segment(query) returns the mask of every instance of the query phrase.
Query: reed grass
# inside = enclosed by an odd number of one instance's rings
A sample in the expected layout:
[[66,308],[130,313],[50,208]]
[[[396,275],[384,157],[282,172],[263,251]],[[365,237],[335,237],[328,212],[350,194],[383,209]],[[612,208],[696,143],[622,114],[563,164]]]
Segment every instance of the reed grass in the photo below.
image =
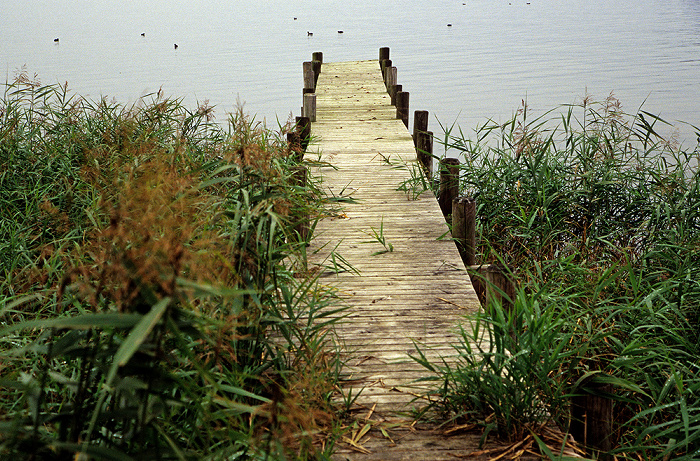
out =
[[306,240],[298,232],[300,222],[318,215],[324,199],[312,181],[302,186],[292,178],[298,165],[281,134],[274,133],[239,110],[216,124],[214,110],[205,103],[192,110],[154,93],[130,108],[107,100],[91,101],[70,95],[66,86],[44,86],[24,73],[5,86],[0,106],[0,429],[0,458],[20,459],[326,459],[332,451],[336,424],[332,399],[342,364],[333,345],[332,326],[339,309],[333,294],[304,269]]
[[480,263],[498,262],[512,268],[518,285],[510,312],[497,305],[476,317],[475,328],[464,326],[461,343],[455,346],[461,362],[453,366],[417,359],[433,372],[440,403],[435,407],[451,420],[470,420],[505,439],[519,438],[543,425],[557,425],[565,434],[570,427],[569,399],[580,392],[576,384],[590,378],[614,386],[613,448],[610,454],[622,459],[695,459],[700,451],[700,380],[698,376],[700,283],[698,251],[700,244],[700,180],[698,173],[699,146],[688,148],[658,134],[670,125],[660,118],[643,111],[627,115],[612,94],[600,104],[586,98],[582,103],[533,118],[525,104],[508,124],[485,123],[471,137],[454,127],[446,127],[443,143],[447,153],[461,159],[461,191],[477,200]]

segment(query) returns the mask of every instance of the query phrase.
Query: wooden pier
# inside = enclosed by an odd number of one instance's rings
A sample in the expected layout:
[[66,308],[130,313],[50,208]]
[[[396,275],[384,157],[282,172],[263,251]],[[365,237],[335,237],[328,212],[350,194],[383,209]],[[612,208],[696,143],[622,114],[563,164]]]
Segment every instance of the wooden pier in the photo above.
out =
[[[415,411],[425,406],[425,385],[416,380],[429,374],[411,358],[417,347],[437,362],[453,359],[458,326],[466,321],[464,315],[481,307],[434,194],[423,190],[413,139],[390,101],[377,60],[323,64],[315,88],[315,120],[312,124],[313,141],[306,153],[306,158],[328,163],[312,169],[312,174],[321,177],[325,192],[342,200],[342,209],[318,222],[308,253],[310,262],[321,267],[321,282],[336,286],[349,310],[336,329],[348,361],[345,377],[345,395],[358,396],[355,402],[357,429],[344,439],[335,459],[370,460],[452,460],[473,454],[477,449],[479,435],[474,433],[453,433],[414,421]],[[488,459],[476,454],[468,459]]]

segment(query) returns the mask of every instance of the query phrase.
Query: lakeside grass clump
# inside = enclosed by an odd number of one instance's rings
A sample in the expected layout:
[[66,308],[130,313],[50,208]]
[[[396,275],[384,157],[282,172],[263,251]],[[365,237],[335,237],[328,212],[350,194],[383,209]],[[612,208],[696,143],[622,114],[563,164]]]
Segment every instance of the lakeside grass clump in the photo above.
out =
[[[582,422],[572,421],[571,401],[575,396],[593,392],[613,399],[613,420],[608,439],[609,454],[622,459],[696,459],[700,454],[700,185],[698,146],[687,148],[658,134],[670,126],[658,117],[642,111],[633,116],[626,114],[612,95],[600,104],[585,98],[582,104],[530,119],[526,105],[506,124],[485,123],[471,138],[448,127],[443,143],[448,154],[461,159],[461,191],[477,199],[478,256],[481,263],[499,263],[510,268],[517,285],[510,309],[495,302],[462,330],[462,341],[454,347],[460,358],[458,365],[434,364],[422,357],[418,360],[433,372],[439,402],[433,406],[451,421],[469,421],[513,443],[530,436],[538,444],[543,426],[556,426],[565,434]],[[562,447],[540,446],[542,453],[554,458]]]
[[204,104],[193,110],[155,93],[132,107],[69,96],[66,86],[46,86],[22,73],[13,83],[5,84],[0,105],[0,456],[4,459],[311,459],[327,457],[332,450],[335,413],[331,400],[342,364],[334,351],[329,314],[337,312],[332,291],[319,285],[304,264],[306,239],[297,231],[305,217],[317,215],[323,200],[313,182],[302,186],[292,178],[298,163],[281,137],[238,111],[221,124],[215,123],[213,109]]

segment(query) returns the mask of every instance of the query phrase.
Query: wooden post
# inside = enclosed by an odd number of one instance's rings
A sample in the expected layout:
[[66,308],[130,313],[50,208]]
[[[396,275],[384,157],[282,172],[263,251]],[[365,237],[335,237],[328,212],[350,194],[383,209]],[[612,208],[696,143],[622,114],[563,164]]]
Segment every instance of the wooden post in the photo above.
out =
[[379,48],[379,62],[390,58],[390,48],[388,47],[383,47]]
[[[292,174],[291,183],[301,188],[305,188],[307,184],[307,175],[308,171],[306,167],[302,165],[298,165],[291,168]],[[300,242],[304,242],[307,241],[310,229],[309,218],[307,214],[303,216],[297,216],[298,220],[293,229],[298,233]]]
[[445,158],[440,161],[440,174],[439,201],[440,207],[446,219],[450,213],[451,215],[453,199],[459,195],[459,160],[455,158]]
[[593,452],[599,452],[596,459],[603,460],[610,460],[614,458],[607,453],[612,449],[613,419],[612,408],[613,400],[604,394],[612,395],[613,389],[611,384],[596,383],[593,377],[589,377],[580,384],[575,391],[576,395],[572,399],[572,416],[570,431],[575,440],[587,446]]
[[414,115],[413,136],[414,144],[417,148],[417,133],[422,131],[423,132],[427,131],[429,115],[428,111],[422,110],[415,110]]
[[301,144],[301,139],[299,133],[295,130],[287,133],[287,139],[289,151],[289,156],[293,158],[295,161],[300,162],[303,157],[303,150]]
[[507,311],[512,309],[512,301],[515,295],[515,286],[512,277],[512,273],[511,269],[500,264],[489,264],[485,265],[472,265],[468,267],[473,286],[482,305],[487,308],[495,302],[499,300],[503,308]]
[[323,60],[323,53],[321,52],[313,52],[312,55],[312,61],[320,61],[322,64]]
[[390,98],[390,104],[394,106],[396,106],[396,97],[398,92],[402,91],[402,85],[393,85],[387,88]]
[[474,199],[469,197],[456,197],[452,203],[452,234],[465,266],[470,266],[475,264],[475,258],[476,236],[475,232],[476,216],[476,203]]
[[316,121],[316,93],[308,93],[304,94],[303,107],[303,116],[308,118],[311,123]]
[[[385,69],[389,67],[392,67],[392,62],[390,59],[386,59],[381,61],[380,62],[380,68],[382,73],[383,79],[385,76]],[[384,81],[384,82],[386,86],[386,81]]]
[[397,107],[396,118],[401,119],[406,127],[408,129],[409,113],[409,93],[402,91],[398,91],[396,95],[396,109]]
[[315,75],[313,71],[312,62],[308,61],[303,63],[303,77],[304,85],[303,94],[315,92]]
[[314,89],[317,82],[319,74],[321,73],[321,68],[322,62],[318,60],[313,60],[312,63],[312,67],[314,75]]
[[385,85],[387,89],[397,84],[397,68],[393,66],[391,67],[386,67],[384,70],[384,77]]
[[433,133],[429,131],[418,131],[416,137],[416,145],[417,157],[429,182],[432,182],[433,172]]
[[299,134],[302,151],[305,152],[308,147],[310,141],[311,129],[310,118],[301,116],[303,117],[296,117],[296,132]]

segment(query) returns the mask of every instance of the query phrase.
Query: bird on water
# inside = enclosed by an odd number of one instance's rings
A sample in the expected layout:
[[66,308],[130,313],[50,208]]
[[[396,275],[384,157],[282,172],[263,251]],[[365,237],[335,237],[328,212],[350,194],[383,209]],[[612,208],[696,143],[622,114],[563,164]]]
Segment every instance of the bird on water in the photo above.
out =
[[52,41],[56,42],[59,42],[59,38],[56,38]]
[[178,45],[176,44],[174,44],[174,49],[177,49],[178,47]]
[[313,36],[313,33],[309,31],[307,31],[307,36]]

